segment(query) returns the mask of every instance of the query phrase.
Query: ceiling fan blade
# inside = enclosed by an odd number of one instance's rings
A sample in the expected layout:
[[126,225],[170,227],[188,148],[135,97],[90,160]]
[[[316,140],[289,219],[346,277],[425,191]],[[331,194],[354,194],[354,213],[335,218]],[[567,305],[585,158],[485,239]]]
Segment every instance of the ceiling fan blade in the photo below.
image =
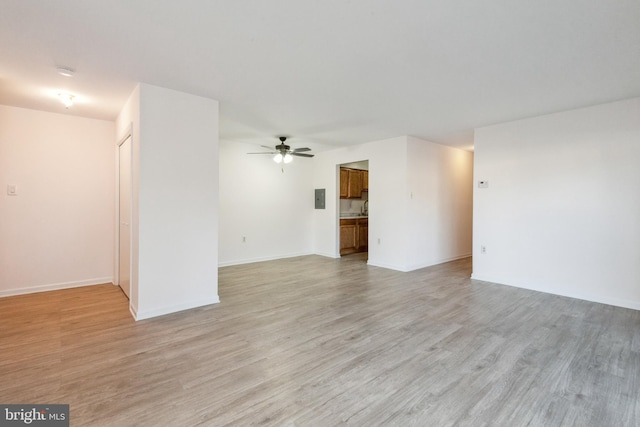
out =
[[273,146],[260,145],[260,146],[269,150],[273,150],[274,149]]
[[298,152],[302,152],[311,151],[311,149],[307,147],[302,147],[304,148],[297,148],[293,150],[294,153]]
[[306,157],[314,157],[314,155],[312,154],[308,154],[293,152],[289,153],[293,156]]
[[252,152],[250,153],[246,153],[249,154],[271,154],[269,155],[278,154],[275,152]]

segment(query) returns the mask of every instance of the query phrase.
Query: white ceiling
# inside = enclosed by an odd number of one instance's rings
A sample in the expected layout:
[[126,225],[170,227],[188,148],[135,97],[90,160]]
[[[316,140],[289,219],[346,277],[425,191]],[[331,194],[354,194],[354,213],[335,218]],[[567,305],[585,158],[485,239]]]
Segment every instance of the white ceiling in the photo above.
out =
[[[640,0],[317,0],[106,0],[0,0],[0,104],[113,120],[138,81],[220,100],[221,138],[252,143],[276,143],[274,135],[285,134],[296,138],[289,141],[323,149],[407,134],[447,145],[470,148],[475,127],[610,101],[640,96]],[[67,111],[52,95],[66,88],[77,95],[77,104]],[[67,65],[77,70],[74,78],[58,76],[55,65]]]

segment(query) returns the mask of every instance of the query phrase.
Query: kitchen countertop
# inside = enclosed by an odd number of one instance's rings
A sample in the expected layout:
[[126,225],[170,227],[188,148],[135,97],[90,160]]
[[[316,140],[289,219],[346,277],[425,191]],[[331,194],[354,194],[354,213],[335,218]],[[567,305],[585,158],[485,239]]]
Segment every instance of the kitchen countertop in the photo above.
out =
[[368,218],[368,215],[354,214],[340,214],[340,219],[364,219]]

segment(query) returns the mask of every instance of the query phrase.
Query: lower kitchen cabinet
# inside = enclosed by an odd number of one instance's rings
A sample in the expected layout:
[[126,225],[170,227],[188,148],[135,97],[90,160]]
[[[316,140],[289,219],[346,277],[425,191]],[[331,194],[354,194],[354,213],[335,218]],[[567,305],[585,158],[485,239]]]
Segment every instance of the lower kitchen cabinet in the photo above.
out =
[[358,252],[368,252],[368,219],[359,219],[358,222],[358,237],[359,235],[358,242],[359,242],[358,247]]
[[360,252],[366,252],[368,249],[368,218],[351,218],[347,219],[340,219],[340,255],[343,255]]
[[357,224],[355,219],[340,219],[340,255],[357,252],[358,234],[358,229]]

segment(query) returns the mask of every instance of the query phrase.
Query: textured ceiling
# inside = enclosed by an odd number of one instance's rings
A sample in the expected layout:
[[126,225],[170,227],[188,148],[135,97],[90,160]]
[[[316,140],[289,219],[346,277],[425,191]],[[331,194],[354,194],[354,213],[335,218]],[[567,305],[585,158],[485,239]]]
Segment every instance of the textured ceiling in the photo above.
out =
[[[381,0],[246,0],[226,1],[200,0],[173,1],[0,0],[0,104],[113,120],[138,81],[219,100],[222,139],[255,143],[275,143],[274,135],[285,134],[295,138],[289,140],[322,149],[408,134],[442,144],[470,148],[475,127],[636,96],[640,96],[640,2],[636,0],[489,0],[485,1]],[[77,95],[77,104],[67,111],[53,95],[64,89]],[[67,65],[77,70],[74,78],[58,76],[55,65]]]

